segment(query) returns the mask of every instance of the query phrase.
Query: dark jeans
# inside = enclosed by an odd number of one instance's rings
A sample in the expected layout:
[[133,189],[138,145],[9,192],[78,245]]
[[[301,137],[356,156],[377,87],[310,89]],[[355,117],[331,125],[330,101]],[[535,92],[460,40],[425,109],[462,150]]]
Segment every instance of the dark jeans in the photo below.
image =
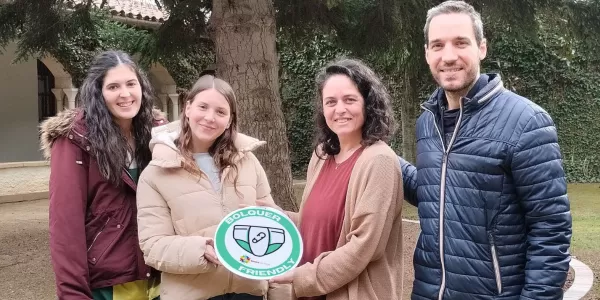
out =
[[241,294],[230,293],[222,295],[213,297],[208,300],[262,300],[264,296],[256,296],[248,294]]

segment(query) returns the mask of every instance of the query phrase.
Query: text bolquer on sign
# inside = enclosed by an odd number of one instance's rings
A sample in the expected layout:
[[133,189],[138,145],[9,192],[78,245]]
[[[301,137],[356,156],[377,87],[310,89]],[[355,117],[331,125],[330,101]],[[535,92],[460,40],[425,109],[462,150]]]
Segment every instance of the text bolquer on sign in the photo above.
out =
[[286,215],[277,210],[265,207],[247,207],[229,213],[219,224],[215,235],[215,250],[220,261],[228,270],[242,277],[259,280],[266,280],[283,274],[297,266],[302,256],[303,248],[302,240],[297,228]]

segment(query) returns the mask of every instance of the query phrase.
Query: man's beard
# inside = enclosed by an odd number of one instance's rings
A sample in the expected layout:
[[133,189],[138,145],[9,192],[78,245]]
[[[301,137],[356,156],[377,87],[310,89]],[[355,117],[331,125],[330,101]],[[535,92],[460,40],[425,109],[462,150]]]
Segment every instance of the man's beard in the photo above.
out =
[[466,73],[466,75],[465,79],[463,83],[457,86],[455,86],[452,84],[448,84],[444,85],[440,75],[436,80],[439,86],[443,88],[445,92],[454,93],[468,92],[468,91],[474,84],[478,77],[477,70],[471,70],[470,72]]

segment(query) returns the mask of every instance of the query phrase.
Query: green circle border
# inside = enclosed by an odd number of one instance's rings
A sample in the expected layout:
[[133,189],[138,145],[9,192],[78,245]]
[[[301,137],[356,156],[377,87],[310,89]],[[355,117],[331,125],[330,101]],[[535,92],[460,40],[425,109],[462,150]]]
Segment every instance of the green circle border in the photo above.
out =
[[[299,231],[291,219],[286,215],[278,210],[267,207],[252,206],[239,209],[231,212],[221,220],[217,227],[215,235],[215,251],[223,266],[237,275],[247,278],[258,280],[267,280],[272,278],[275,276],[256,276],[238,271],[239,266],[247,267],[247,265],[240,263],[238,259],[234,258],[226,249],[225,242],[225,237],[227,230],[231,225],[226,223],[227,219],[235,214],[252,210],[267,210],[280,217],[281,221],[279,222],[289,234],[293,244],[296,243],[299,245],[298,249],[292,248],[292,253],[287,257],[296,260],[290,270],[295,268],[299,263],[302,257],[303,251],[303,242]],[[285,262],[277,266],[268,269],[260,270],[261,271],[265,271],[278,268],[286,264]],[[252,216],[248,215],[237,219],[236,222],[248,217],[257,217],[256,215]],[[225,249],[223,253],[218,249]],[[251,268],[255,271],[260,269]],[[276,276],[286,273],[286,271]]]

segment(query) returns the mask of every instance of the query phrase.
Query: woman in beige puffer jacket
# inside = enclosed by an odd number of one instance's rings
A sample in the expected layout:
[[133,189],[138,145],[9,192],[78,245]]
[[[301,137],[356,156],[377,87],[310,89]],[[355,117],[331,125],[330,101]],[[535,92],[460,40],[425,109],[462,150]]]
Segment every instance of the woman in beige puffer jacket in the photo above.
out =
[[137,198],[139,239],[146,263],[162,272],[161,300],[191,300],[224,299],[249,300],[266,299],[270,300],[289,299],[292,291],[288,285],[270,285],[265,281],[245,279],[232,273],[219,264],[214,251],[213,239],[217,225],[228,213],[239,208],[241,204],[254,205],[256,200],[273,201],[265,172],[252,151],[265,143],[237,132],[235,96],[228,83],[208,75],[198,80],[187,96],[185,112],[180,121],[155,128],[150,146],[152,151],[152,161],[140,176]]

